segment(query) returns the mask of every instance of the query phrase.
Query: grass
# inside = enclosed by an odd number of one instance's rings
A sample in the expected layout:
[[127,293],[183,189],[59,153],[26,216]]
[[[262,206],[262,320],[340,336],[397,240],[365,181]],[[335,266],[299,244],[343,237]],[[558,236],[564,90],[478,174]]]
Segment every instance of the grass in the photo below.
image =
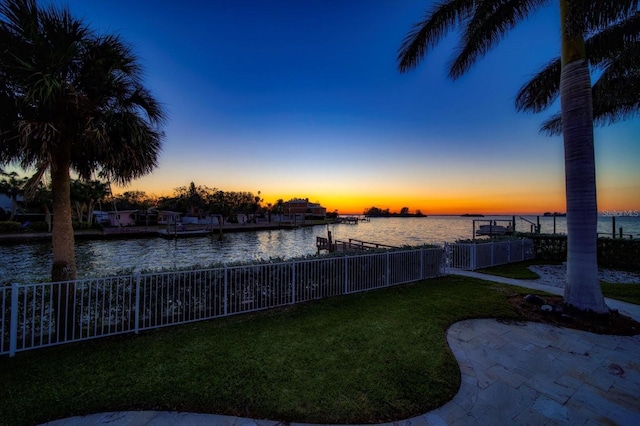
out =
[[[528,269],[529,266],[543,264],[554,264],[553,262],[545,261],[538,261],[533,260],[497,266],[480,270],[478,272],[510,278],[526,280],[534,280],[540,278],[539,275]],[[640,305],[640,285],[636,285],[609,283],[601,281],[601,288],[605,297]],[[555,264],[559,264],[557,261]]]
[[640,305],[640,285],[619,284],[613,283],[601,282],[601,288],[603,293],[605,297],[622,301],[638,305]]
[[459,388],[459,368],[446,342],[445,331],[451,323],[470,318],[516,318],[515,310],[506,302],[505,292],[514,293],[516,289],[462,277],[450,276],[373,292],[333,298],[260,313],[155,330],[136,335],[126,335],[20,353],[13,358],[3,358],[0,367],[0,424],[33,424],[76,415],[118,410],[171,410],[244,416],[259,419],[320,423],[378,423],[411,417],[441,406],[452,398]]
[[544,261],[529,260],[525,261],[507,264],[492,267],[478,270],[478,272],[509,278],[524,280],[535,280],[540,278],[540,276],[528,268],[529,266],[536,265],[561,264],[563,262]]

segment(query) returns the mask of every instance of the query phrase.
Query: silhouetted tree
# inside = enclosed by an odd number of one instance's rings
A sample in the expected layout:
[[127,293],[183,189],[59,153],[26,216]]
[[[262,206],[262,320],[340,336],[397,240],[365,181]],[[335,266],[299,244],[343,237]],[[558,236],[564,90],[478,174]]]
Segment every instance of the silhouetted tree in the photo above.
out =
[[67,281],[76,277],[70,194],[70,170],[74,170],[80,178],[89,179],[96,173],[106,179],[124,183],[148,173],[156,167],[162,136],[160,128],[164,115],[160,105],[143,86],[141,69],[138,60],[129,47],[117,36],[96,34],[82,21],[74,18],[68,9],[51,6],[39,8],[35,0],[1,0],[0,5],[0,104],[2,108],[0,119],[0,163],[17,162],[24,168],[36,167],[36,183],[46,172],[50,173],[53,196],[53,256],[52,281]]

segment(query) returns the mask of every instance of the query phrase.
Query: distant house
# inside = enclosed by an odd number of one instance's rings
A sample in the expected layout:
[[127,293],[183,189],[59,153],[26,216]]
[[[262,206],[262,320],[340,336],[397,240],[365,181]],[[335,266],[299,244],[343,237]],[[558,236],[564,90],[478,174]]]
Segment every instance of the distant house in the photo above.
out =
[[[6,214],[10,214],[10,213],[14,207],[13,202],[11,197],[5,194],[0,194],[0,207]],[[22,195],[18,195],[16,199],[17,203],[19,204],[23,202],[23,197]]]
[[136,221],[138,210],[124,210],[122,211],[117,211],[107,212],[108,216],[109,222],[111,226],[119,227],[132,226],[136,225]]
[[108,212],[98,211],[100,210],[94,210],[92,213],[95,223],[102,224],[111,224]]
[[326,219],[326,208],[321,206],[319,203],[311,203],[308,199],[301,199],[295,198],[283,203],[283,207],[282,216],[295,223],[302,222],[306,220],[311,220]]
[[157,223],[161,225],[175,224],[181,222],[182,213],[164,210],[158,210],[158,216]]
[[10,211],[11,213],[12,205],[12,201],[10,197],[4,194],[0,194],[0,207],[4,212],[8,214]]

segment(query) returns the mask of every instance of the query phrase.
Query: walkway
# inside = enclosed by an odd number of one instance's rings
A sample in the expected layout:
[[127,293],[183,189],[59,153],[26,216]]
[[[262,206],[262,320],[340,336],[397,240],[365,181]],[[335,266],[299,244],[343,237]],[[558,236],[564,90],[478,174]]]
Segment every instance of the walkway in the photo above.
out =
[[[460,366],[461,374],[461,388],[453,400],[438,409],[417,417],[392,423],[396,425],[446,425],[545,424],[590,425],[601,424],[640,425],[640,361],[640,334],[632,337],[599,335],[587,332],[534,323],[501,322],[489,319],[461,321],[451,326],[447,333],[448,342]],[[139,411],[103,413],[54,421],[47,424],[52,426],[109,425],[253,425],[268,426],[285,424],[277,421],[257,420],[229,416],[172,412]],[[454,270],[452,273],[559,294],[563,289],[531,282],[497,277],[478,273]],[[606,299],[609,306],[640,321],[640,306]]]

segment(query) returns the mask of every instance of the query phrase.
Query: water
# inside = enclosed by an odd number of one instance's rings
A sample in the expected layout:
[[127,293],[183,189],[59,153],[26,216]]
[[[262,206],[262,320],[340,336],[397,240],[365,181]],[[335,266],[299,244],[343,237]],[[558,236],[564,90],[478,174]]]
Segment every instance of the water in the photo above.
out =
[[[293,229],[230,233],[220,240],[215,236],[169,240],[157,238],[118,240],[77,241],[76,246],[76,259],[79,278],[94,276],[107,276],[123,270],[136,271],[169,268],[184,268],[200,265],[204,267],[214,264],[244,262],[274,258],[289,259],[316,254],[316,236],[326,237],[329,229],[334,240],[355,239],[397,246],[409,245],[438,244],[472,237],[473,219],[453,216],[431,216],[424,218],[372,218],[370,222],[362,222],[357,225],[338,224]],[[0,283],[15,282],[23,283],[46,280],[49,276],[52,262],[51,244],[47,242],[34,242],[9,246],[0,246]],[[622,227],[624,234],[632,234],[634,238],[640,238],[640,217],[616,217],[616,228]],[[598,232],[612,234],[612,218],[600,217],[598,224]],[[542,233],[553,233],[553,217],[539,217]],[[516,230],[529,231],[532,225],[516,216]],[[556,233],[566,233],[566,218],[558,217],[556,221]],[[502,220],[511,219],[510,215],[478,218],[482,220]],[[529,221],[536,223],[538,219],[534,216],[526,216]]]

